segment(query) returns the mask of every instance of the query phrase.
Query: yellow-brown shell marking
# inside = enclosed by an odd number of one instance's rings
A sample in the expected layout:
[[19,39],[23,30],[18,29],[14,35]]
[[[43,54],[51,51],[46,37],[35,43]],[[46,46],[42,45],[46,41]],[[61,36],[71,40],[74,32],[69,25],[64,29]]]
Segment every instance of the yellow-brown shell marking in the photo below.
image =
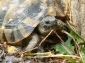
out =
[[63,14],[57,6],[53,6],[55,5],[51,2],[54,2],[54,0],[0,0],[0,40],[4,42],[5,41],[9,43],[15,43],[22,40],[27,37],[32,33],[35,28],[39,23],[43,17],[50,15],[51,16],[55,16],[57,15],[56,11],[57,12],[61,13],[59,15],[63,16]]
[[[5,41],[11,43],[17,42],[29,36],[37,25],[38,25],[40,20],[43,16],[46,9],[46,6],[44,9],[44,7],[42,8],[40,7],[42,3],[43,4],[41,1],[37,0],[25,0],[23,3],[19,4],[14,4],[10,6],[9,7],[9,3],[7,3],[6,7],[7,9],[2,10],[0,13],[0,19],[1,17],[0,22],[0,39],[1,41]],[[5,6],[3,5],[2,7],[0,4],[0,10]]]

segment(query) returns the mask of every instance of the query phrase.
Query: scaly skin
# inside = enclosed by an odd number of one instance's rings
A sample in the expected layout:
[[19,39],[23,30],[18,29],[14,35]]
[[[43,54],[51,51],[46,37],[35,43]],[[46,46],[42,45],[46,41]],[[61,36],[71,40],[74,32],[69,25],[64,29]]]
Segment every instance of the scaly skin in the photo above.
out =
[[34,33],[32,34],[32,38],[29,42],[27,46],[26,45],[25,50],[28,50],[34,48],[40,41],[41,34],[42,36],[46,36],[52,29],[56,30],[57,27],[55,26],[57,26],[56,23],[57,25],[55,17],[47,16],[48,17],[43,18],[40,23],[38,27],[38,31],[40,34],[40,35],[36,33]]
[[[31,37],[33,38],[29,41],[29,43],[25,48],[25,50],[28,50],[34,48],[46,35],[52,30],[59,30],[66,29],[65,26],[67,25],[60,20],[57,20],[55,17],[51,16],[46,16],[46,17],[42,19],[38,27],[38,30],[39,34],[37,33],[35,33],[35,30]],[[41,39],[40,40],[40,38],[41,38]]]

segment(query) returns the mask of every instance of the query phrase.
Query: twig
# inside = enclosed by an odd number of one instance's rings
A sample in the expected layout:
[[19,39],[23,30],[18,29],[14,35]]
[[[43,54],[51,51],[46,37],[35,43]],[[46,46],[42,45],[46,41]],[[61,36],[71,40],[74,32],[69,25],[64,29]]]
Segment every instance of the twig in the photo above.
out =
[[61,58],[70,57],[75,58],[79,59],[77,58],[82,59],[78,56],[73,55],[69,55],[57,54],[55,55],[54,54],[46,56],[42,55],[44,56],[40,55],[35,56],[31,57],[33,56],[27,56],[25,57],[32,58]]
[[56,35],[61,41],[62,44],[65,43],[62,39],[57,33],[57,32],[53,30],[53,31]]
[[38,49],[41,45],[47,38],[53,31],[52,29],[48,34],[49,35],[45,36],[45,38],[41,41],[39,45],[34,48],[31,49],[27,51],[22,52],[21,54],[24,54],[33,50]]
[[3,49],[1,55],[0,53],[0,58],[4,55],[4,51]]
[[72,50],[72,49],[67,46],[67,44],[65,44],[65,43],[61,37],[59,36],[57,32],[53,30],[53,31],[56,35],[61,41],[60,41],[62,45],[67,51],[68,53],[72,55],[76,53]]
[[76,49],[77,53],[78,54],[79,54],[80,48],[77,42],[69,33],[64,30],[61,31],[66,34],[72,38],[75,44]]

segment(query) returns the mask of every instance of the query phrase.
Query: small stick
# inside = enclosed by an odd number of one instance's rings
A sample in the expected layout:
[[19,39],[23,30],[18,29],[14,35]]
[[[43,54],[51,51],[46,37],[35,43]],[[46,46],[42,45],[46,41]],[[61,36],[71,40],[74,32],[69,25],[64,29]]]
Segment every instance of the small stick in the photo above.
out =
[[76,53],[72,50],[72,49],[67,46],[67,43],[66,45],[63,39],[62,41],[62,39],[54,29],[53,31],[56,35],[61,41],[61,43],[68,53],[72,55]]
[[66,34],[72,38],[75,44],[76,48],[77,54],[79,54],[80,48],[77,42],[69,33],[64,30],[61,31]]
[[57,33],[57,32],[53,30],[53,31],[56,35],[61,41],[61,43],[65,43],[62,39]]
[[28,58],[61,58],[70,57],[80,59],[82,60],[81,57],[74,55],[69,55],[57,54],[55,55],[51,54],[53,55],[48,56],[50,55],[46,56],[42,55],[44,56],[40,55],[42,56],[39,55],[31,57],[33,56],[25,56]]
[[4,51],[3,49],[1,55],[0,53],[0,58],[4,55]]
[[39,45],[34,48],[31,49],[23,52],[20,54],[24,54],[33,50],[38,49],[41,45],[47,38],[53,31],[52,29],[48,34],[49,35],[45,36],[45,38],[41,41]]

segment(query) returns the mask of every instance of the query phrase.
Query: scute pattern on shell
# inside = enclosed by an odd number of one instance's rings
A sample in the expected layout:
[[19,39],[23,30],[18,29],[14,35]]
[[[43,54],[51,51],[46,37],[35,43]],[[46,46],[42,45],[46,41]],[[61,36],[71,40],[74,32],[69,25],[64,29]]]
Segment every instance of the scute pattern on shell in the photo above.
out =
[[2,41],[11,42],[9,43],[16,42],[17,42],[29,36],[37,25],[39,24],[39,22],[43,17],[44,16],[46,15],[46,4],[45,4],[40,0],[8,0],[4,1],[6,0],[1,0],[0,3],[0,40]]
[[29,36],[33,31],[38,24],[40,23],[41,19],[45,17],[46,16],[50,15],[51,16],[59,16],[57,17],[61,16],[61,17],[65,16],[59,7],[58,4],[54,4],[56,3],[55,1],[57,0],[0,0],[0,38],[1,42],[4,42],[5,41],[9,43],[13,43],[13,44],[18,42]]

